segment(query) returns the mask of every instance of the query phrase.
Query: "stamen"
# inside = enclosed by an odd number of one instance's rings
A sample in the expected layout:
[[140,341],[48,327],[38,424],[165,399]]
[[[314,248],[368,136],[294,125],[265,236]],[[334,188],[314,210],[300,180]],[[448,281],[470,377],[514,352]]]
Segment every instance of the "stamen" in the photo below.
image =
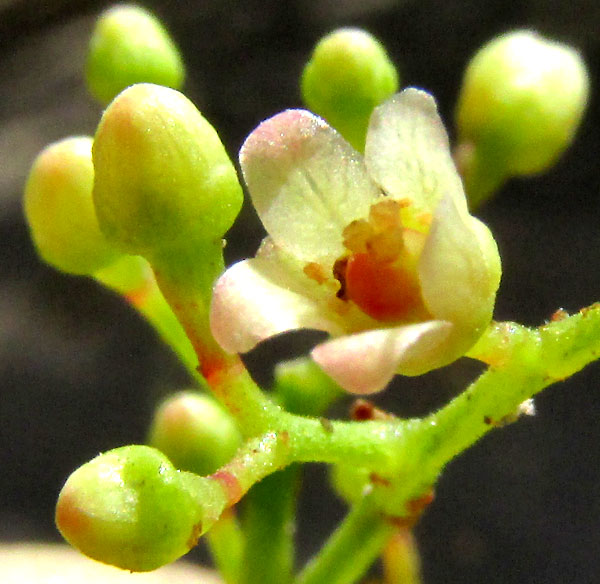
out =
[[401,228],[401,224],[400,211],[402,206],[399,201],[393,200],[383,200],[371,206],[369,216],[369,221],[377,231],[383,231]]
[[325,270],[322,265],[315,262],[309,262],[304,266],[303,271],[306,276],[315,281],[319,284],[322,284],[326,282],[328,278]]
[[344,236],[343,244],[348,250],[354,253],[363,253],[367,251],[367,242],[373,237],[374,233],[372,225],[364,219],[351,222],[344,230],[342,235]]
[[398,258],[404,248],[403,233],[401,229],[392,229],[394,230],[385,231],[374,236],[367,244],[367,252],[373,256],[375,260],[383,263],[392,262]]

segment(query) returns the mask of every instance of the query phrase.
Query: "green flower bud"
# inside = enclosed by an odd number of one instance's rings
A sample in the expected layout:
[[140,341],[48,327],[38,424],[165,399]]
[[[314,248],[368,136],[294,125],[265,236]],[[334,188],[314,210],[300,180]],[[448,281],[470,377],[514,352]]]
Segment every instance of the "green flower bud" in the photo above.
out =
[[286,410],[302,415],[318,416],[323,414],[333,402],[344,394],[343,390],[311,359],[303,357],[277,364],[274,371],[275,383],[274,387],[278,396]]
[[338,30],[323,38],[316,46],[310,60],[305,67],[301,81],[301,88],[303,99],[309,109],[326,119],[336,129],[359,151],[364,151],[365,139],[369,118],[374,108],[397,91],[399,82],[397,72],[381,43],[366,31],[351,28]]
[[491,173],[501,172],[504,176],[529,175],[548,170],[571,142],[582,118],[588,97],[589,81],[585,66],[578,52],[568,46],[549,41],[531,31],[517,31],[500,36],[486,45],[474,56],[466,71],[456,113],[459,139],[466,157],[458,164],[465,163],[467,176],[475,158],[480,158],[478,164],[488,167]]
[[133,571],[149,571],[175,560],[196,545],[198,538],[214,518],[205,516],[206,510],[199,501],[218,499],[220,487],[216,481],[204,480],[190,474],[176,471],[164,455],[155,449],[143,446],[126,446],[100,455],[82,466],[71,475],[61,491],[56,507],[56,523],[64,538],[83,553],[97,560]]
[[108,240],[126,252],[151,257],[154,253],[189,247],[195,242],[219,240],[232,224],[241,207],[243,196],[236,172],[216,132],[187,98],[177,91],[152,84],[139,84],[126,89],[111,104],[104,113],[95,136],[93,158],[95,171],[94,200],[100,225]]
[[149,434],[149,443],[163,452],[177,468],[201,475],[207,475],[214,472],[233,457],[242,442],[242,437],[233,419],[215,399],[209,396],[189,391],[176,394],[164,401],[156,412]]
[[47,262],[60,270],[75,274],[90,275],[113,262],[120,254],[107,242],[98,225],[92,198],[94,175],[91,154],[92,139],[88,137],[72,137],[49,145],[40,153],[34,162],[25,187],[24,200],[24,210],[34,243],[41,257]]
[[183,85],[184,75],[184,66],[177,48],[158,19],[140,7],[123,5],[112,8],[104,12],[97,21],[90,43],[86,66],[86,78],[89,90],[102,103],[107,104],[125,88],[136,83],[148,82],[178,89]]

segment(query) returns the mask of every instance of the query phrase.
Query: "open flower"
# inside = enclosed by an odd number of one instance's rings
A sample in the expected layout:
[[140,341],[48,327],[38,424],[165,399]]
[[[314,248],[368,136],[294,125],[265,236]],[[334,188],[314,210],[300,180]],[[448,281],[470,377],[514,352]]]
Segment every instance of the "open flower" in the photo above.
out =
[[358,394],[382,390],[395,374],[417,375],[447,364],[464,354],[475,342],[490,322],[501,271],[496,244],[488,228],[468,213],[463,187],[449,152],[448,139],[432,97],[423,91],[408,88],[376,108],[370,120],[364,157],[354,150],[337,132],[316,116],[304,110],[288,110],[265,121],[248,137],[240,152],[241,166],[252,200],[268,233],[255,258],[234,264],[216,283],[211,315],[212,331],[217,341],[229,352],[246,352],[264,339],[288,330],[307,328],[327,331],[332,337],[312,350],[314,360],[345,389]]

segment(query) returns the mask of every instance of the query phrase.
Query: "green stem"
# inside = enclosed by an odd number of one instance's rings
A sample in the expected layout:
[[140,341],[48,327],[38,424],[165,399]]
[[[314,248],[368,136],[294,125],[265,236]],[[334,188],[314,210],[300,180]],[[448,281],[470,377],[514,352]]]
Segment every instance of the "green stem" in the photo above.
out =
[[243,560],[244,570],[240,576],[239,584],[286,584],[291,582],[294,560],[294,519],[296,504],[296,495],[299,478],[299,466],[293,465],[264,479],[250,490],[244,501],[245,509],[243,521],[246,544]]
[[403,477],[407,479],[402,485],[400,497],[407,501],[416,497],[434,483],[444,466],[455,456],[465,450],[492,429],[515,417],[520,404],[553,383],[569,377],[600,356],[600,304],[582,310],[577,314],[535,329],[529,329],[513,323],[498,323],[493,325],[485,336],[470,353],[473,357],[478,356],[493,365],[467,389],[439,411],[414,424],[406,434],[399,462]]
[[345,519],[333,534],[317,556],[313,558],[297,578],[296,584],[353,584],[361,578],[380,554],[387,542],[394,532],[395,527],[380,514],[374,501],[367,495],[353,507]]
[[195,245],[189,247],[195,251],[191,253],[187,250],[167,250],[153,255],[150,262],[160,289],[185,331],[195,351],[198,360],[197,365],[205,378],[224,367],[230,358],[226,355],[213,339],[210,331],[209,314],[213,283],[224,270],[222,255],[222,240],[200,241]]
[[309,461],[332,462],[364,462],[367,458],[372,464],[388,468],[394,458],[394,452],[401,435],[401,422],[397,426],[379,422],[359,424],[336,422],[330,423],[285,412],[262,392],[251,378],[239,357],[225,352],[212,338],[209,323],[209,309],[213,283],[222,270],[221,241],[198,244],[194,255],[176,254],[154,255],[152,264],[159,287],[188,335],[199,359],[200,368],[215,396],[222,401],[236,419],[243,434],[247,437],[259,436],[271,432],[285,443],[290,455],[286,463]]
[[216,567],[227,584],[239,584],[242,572],[242,555],[244,547],[244,535],[236,518],[234,513],[231,509],[229,512],[225,512],[221,517],[206,534],[208,545]]
[[[283,584],[291,582],[294,564],[294,544],[296,497],[300,484],[300,466],[293,465],[264,479],[253,487],[245,498],[243,522],[246,541],[243,563],[245,570],[240,577],[240,582],[246,584]],[[288,412],[303,415],[321,416],[333,401],[340,396],[341,390],[311,359],[302,358],[278,364],[275,370],[275,381],[272,393]]]
[[[433,485],[444,466],[456,455],[470,446],[489,431],[514,415],[521,403],[555,381],[573,374],[600,355],[600,304],[562,321],[533,330],[510,323],[496,324],[479,345],[482,357],[498,364],[487,371],[466,390],[438,412],[419,420],[372,421],[359,423],[334,421],[326,423],[317,419],[305,418],[279,410],[270,421],[272,430],[264,435],[269,447],[243,451],[220,472],[231,475],[229,482],[244,483],[236,490],[245,492],[255,482],[293,462],[322,462],[377,469],[378,475],[391,481],[390,486],[375,489],[372,494],[386,514],[402,517],[415,516],[414,509]],[[486,352],[486,344],[497,346],[497,352]]]
[[196,355],[196,368],[206,380],[214,394],[228,409],[236,419],[243,434],[247,436],[256,436],[268,430],[279,410],[254,383],[238,356],[226,353],[215,341],[210,331],[209,314],[213,283],[224,270],[222,255],[222,241],[198,242],[192,255],[184,250],[178,253],[171,249],[168,253],[153,255],[151,263],[159,288],[188,336]]

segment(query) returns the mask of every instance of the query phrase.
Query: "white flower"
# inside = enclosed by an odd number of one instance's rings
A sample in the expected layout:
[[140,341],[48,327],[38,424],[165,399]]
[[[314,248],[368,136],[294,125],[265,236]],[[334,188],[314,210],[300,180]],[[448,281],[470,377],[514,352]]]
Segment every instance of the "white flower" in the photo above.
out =
[[416,89],[406,89],[376,108],[370,120],[364,158],[323,120],[304,110],[288,110],[262,123],[247,139],[240,152],[241,167],[254,205],[268,233],[255,258],[235,264],[216,282],[210,322],[215,339],[229,352],[246,352],[264,339],[288,330],[307,328],[330,332],[331,339],[317,346],[311,353],[316,362],[344,388],[357,394],[381,391],[395,374],[416,375],[447,364],[464,354],[475,342],[490,322],[501,271],[496,243],[488,229],[468,212],[464,191],[449,152],[448,139],[431,96]]

